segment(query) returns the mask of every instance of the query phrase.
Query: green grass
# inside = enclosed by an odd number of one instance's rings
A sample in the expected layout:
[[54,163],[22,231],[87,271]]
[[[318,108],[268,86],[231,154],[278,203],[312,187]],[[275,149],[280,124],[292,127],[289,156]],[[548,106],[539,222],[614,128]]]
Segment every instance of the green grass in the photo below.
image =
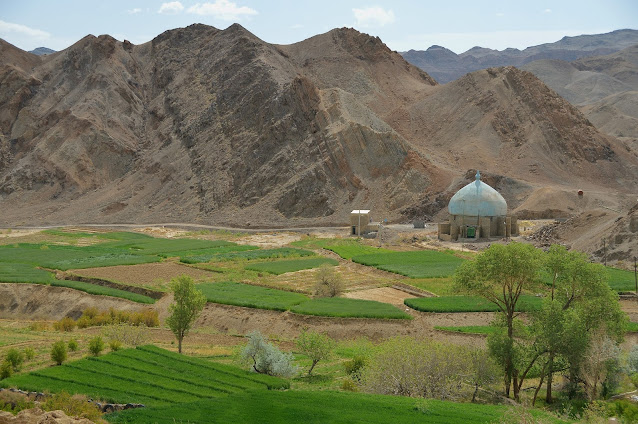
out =
[[309,315],[336,317],[364,318],[412,319],[410,315],[390,304],[374,301],[357,299],[341,298],[317,298],[293,306],[290,310],[295,313]]
[[146,255],[179,256],[180,252],[196,251],[204,249],[213,249],[230,246],[239,246],[233,243],[221,240],[215,240],[215,241],[184,238],[174,238],[170,239],[156,238],[143,238],[145,239],[122,240],[102,244],[101,247],[119,249],[134,253]]
[[628,332],[638,332],[638,323],[634,322],[628,322],[626,330]]
[[228,365],[216,364],[201,359],[191,358],[151,346],[144,346],[136,349],[130,349],[113,352],[98,358],[86,358],[63,365],[16,376],[0,381],[1,387],[18,387],[25,390],[58,392],[64,390],[72,394],[79,393],[110,402],[125,403],[143,403],[149,406],[159,406],[178,403],[194,402],[200,400],[226,396],[248,390],[276,388],[289,388],[289,383],[282,379],[250,373]]
[[492,334],[496,332],[496,327],[490,326],[434,326],[435,330],[460,333],[467,334],[482,334],[487,335]]
[[341,245],[328,245],[323,248],[332,251],[340,256],[345,259],[351,259],[356,256],[366,255],[371,254],[378,254],[397,253],[387,249],[379,248],[361,244],[343,244]]
[[609,276],[609,285],[613,290],[618,291],[635,291],[635,279],[634,272],[610,267],[607,267],[607,271]]
[[352,257],[353,261],[364,265],[377,267],[377,268],[402,275],[412,278],[429,278],[448,277],[452,275],[458,266],[462,263],[463,259],[449,253],[427,250],[420,251],[398,252],[370,254]]
[[237,249],[233,251],[219,252],[208,254],[199,254],[180,257],[181,262],[191,264],[209,262],[231,261],[238,260],[249,260],[276,258],[298,257],[311,256],[315,253],[302,249],[288,248],[262,249],[256,250],[257,248],[253,246],[246,246],[245,250]]
[[293,272],[301,270],[316,268],[324,264],[337,265],[338,261],[332,259],[320,257],[314,257],[316,258],[287,260],[283,260],[264,262],[247,265],[245,268],[251,270],[259,272],[266,272],[278,275],[289,272]]
[[50,272],[35,268],[32,264],[12,263],[0,263],[0,282],[21,283],[27,283],[50,284],[55,280],[53,276]]
[[149,304],[155,303],[156,300],[150,297],[135,293],[123,290],[107,287],[97,285],[79,281],[63,280],[52,280],[51,285],[55,286],[66,287],[81,291],[95,295],[101,295],[121,298],[130,300],[135,302]]
[[84,247],[38,244],[17,244],[0,246],[0,263],[22,263],[47,268],[65,270],[77,268],[83,268],[118,265],[127,265],[156,262],[161,259],[157,256],[142,255],[125,252],[121,250],[99,246],[88,246]]
[[205,283],[197,284],[196,287],[203,292],[209,302],[264,309],[284,311],[290,309],[292,306],[308,300],[307,296],[297,293],[233,282],[223,282],[219,283]]
[[[416,310],[424,312],[495,312],[499,310],[496,305],[482,298],[473,296],[440,296],[442,297],[418,298],[413,298],[405,299],[404,304]],[[536,310],[541,307],[542,299],[538,297],[529,295],[522,295],[517,305],[517,310],[522,312]]]
[[[384,423],[402,424],[423,423],[454,424],[458,423],[479,424],[498,422],[509,407],[501,405],[484,405],[433,400],[416,399],[407,397],[328,391],[262,391],[252,390],[231,395],[227,397],[159,408],[144,408],[125,411],[106,416],[108,420],[114,423],[136,423],[140,422],[157,423],[249,423],[289,424],[293,423],[318,424],[330,423],[335,424],[379,424]],[[543,417],[549,422],[562,422],[540,410],[530,412],[537,418]]]

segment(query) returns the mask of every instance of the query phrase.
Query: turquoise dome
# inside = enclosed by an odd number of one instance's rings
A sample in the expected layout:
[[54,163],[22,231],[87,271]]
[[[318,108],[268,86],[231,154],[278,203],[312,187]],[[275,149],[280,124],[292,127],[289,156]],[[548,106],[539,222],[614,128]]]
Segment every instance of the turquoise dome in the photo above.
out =
[[480,216],[507,216],[507,204],[504,198],[493,188],[480,180],[480,174],[477,170],[476,180],[460,189],[451,199],[448,206],[448,210],[451,215]]

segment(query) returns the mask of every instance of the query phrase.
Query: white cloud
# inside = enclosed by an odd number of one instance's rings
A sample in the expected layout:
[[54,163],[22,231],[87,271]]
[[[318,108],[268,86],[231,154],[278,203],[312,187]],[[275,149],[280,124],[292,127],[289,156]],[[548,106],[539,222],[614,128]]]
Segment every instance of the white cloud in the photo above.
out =
[[352,8],[356,21],[356,26],[363,28],[384,26],[388,24],[394,23],[396,19],[393,10],[386,10],[378,6],[375,6],[362,9]]
[[163,14],[176,14],[180,12],[184,9],[184,6],[178,1],[175,1],[171,2],[163,3],[160,7],[158,11],[158,13]]
[[126,13],[131,14],[137,14],[142,12],[142,9],[140,8],[134,8],[126,11],[128,12]]
[[304,27],[302,24],[295,24],[291,26],[290,29],[300,29]]
[[505,13],[500,12],[495,14],[497,15],[495,16],[500,17],[504,17],[505,15]]
[[237,4],[226,0],[217,0],[213,3],[209,2],[205,3],[198,3],[188,9],[187,12],[203,16],[210,16],[227,21],[235,21],[245,16],[250,16],[259,14],[256,10],[245,6],[237,6]]
[[30,28],[24,25],[7,22],[0,20],[0,34],[4,39],[6,35],[22,36],[26,36],[32,38],[43,40],[49,39],[51,35],[48,32],[37,29]]
[[552,13],[552,9],[548,9],[550,8],[546,9],[542,12],[546,14]]

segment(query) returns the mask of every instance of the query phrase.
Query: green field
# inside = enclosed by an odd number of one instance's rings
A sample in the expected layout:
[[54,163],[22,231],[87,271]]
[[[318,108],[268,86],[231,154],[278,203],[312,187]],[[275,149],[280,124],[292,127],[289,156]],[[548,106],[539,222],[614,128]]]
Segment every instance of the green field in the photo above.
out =
[[345,244],[341,245],[329,245],[323,248],[332,251],[340,256],[345,259],[351,259],[356,256],[366,255],[371,254],[378,254],[397,253],[391,250],[380,248],[359,244]]
[[285,311],[291,308],[292,306],[308,300],[307,296],[297,293],[245,284],[232,282],[222,282],[220,283],[205,283],[197,284],[197,288],[203,292],[209,302],[263,309]]
[[427,250],[419,251],[399,252],[368,254],[352,257],[353,261],[364,265],[376,267],[380,269],[392,272],[412,278],[432,278],[447,277],[452,275],[456,269],[464,260],[449,253]]
[[235,249],[231,251],[214,253],[185,255],[179,258],[181,262],[190,264],[210,262],[215,262],[239,260],[247,260],[247,261],[260,259],[281,258],[296,257],[311,256],[315,253],[306,250],[293,248],[259,249],[253,246],[245,246],[245,249]]
[[101,295],[121,298],[130,300],[135,302],[149,304],[155,303],[156,300],[150,297],[135,293],[123,290],[92,284],[80,281],[64,280],[53,280],[50,285],[70,288],[95,295]]
[[53,276],[50,272],[36,268],[32,264],[12,263],[0,263],[0,282],[17,283],[29,283],[50,284],[55,280]]
[[[215,400],[206,400],[191,404],[183,404],[158,408],[146,408],[124,411],[107,417],[112,423],[227,423],[312,424],[384,424],[388,423],[399,424],[425,423],[452,424],[460,423],[473,424],[498,422],[507,409],[504,405],[484,405],[433,400],[425,400],[395,396],[326,391],[266,391],[251,390]],[[536,418],[544,417],[548,423],[562,422],[540,411],[531,411]]]
[[636,291],[635,282],[635,276],[633,271],[622,270],[617,268],[607,267],[607,271],[609,276],[609,285],[613,290],[618,291]]
[[[440,296],[442,297],[416,298],[405,299],[404,304],[416,310],[424,312],[494,312],[499,311],[496,305],[482,298],[473,296]],[[542,298],[529,295],[522,295],[518,302],[516,310],[522,312],[536,310],[541,308]]]
[[400,310],[395,306],[385,303],[368,300],[341,298],[319,298],[310,300],[293,306],[290,310],[295,313],[309,315],[336,317],[359,318],[409,319],[411,319],[410,315]]
[[482,334],[487,335],[495,333],[497,329],[493,326],[434,326],[435,330],[468,334]]
[[338,265],[338,261],[333,259],[320,257],[313,257],[315,258],[287,260],[283,260],[264,262],[251,264],[246,266],[245,269],[261,272],[266,272],[278,275],[290,272],[295,272],[301,270],[316,268],[324,264]]
[[63,390],[72,394],[78,393],[109,402],[124,403],[144,403],[147,407],[175,404],[219,397],[251,389],[288,388],[290,383],[281,379],[252,373],[230,366],[184,356],[152,346],[144,346],[136,349],[128,349],[110,353],[98,358],[90,357],[62,365],[12,377],[0,381],[1,387],[18,387],[24,390],[59,392]]

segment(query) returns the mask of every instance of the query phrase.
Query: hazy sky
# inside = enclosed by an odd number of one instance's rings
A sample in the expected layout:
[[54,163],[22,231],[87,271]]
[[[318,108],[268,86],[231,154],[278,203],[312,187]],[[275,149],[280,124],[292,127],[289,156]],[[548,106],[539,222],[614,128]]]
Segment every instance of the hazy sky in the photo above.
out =
[[212,0],[206,1],[186,0],[175,1],[133,0],[85,1],[71,0],[0,0],[0,37],[26,51],[41,46],[62,50],[88,34],[108,34],[120,40],[126,39],[135,44],[147,42],[164,31],[197,23],[203,23],[223,29],[236,21],[266,42],[281,44],[290,44],[337,27],[353,27],[361,31],[381,38],[392,50],[403,51],[411,49],[424,50],[435,43],[460,53],[476,45],[501,50],[508,47],[523,48],[547,42],[554,42],[565,36],[602,33],[625,28],[638,29],[638,0],[616,0],[594,1],[581,0],[491,1],[462,0],[448,1],[376,1],[320,0],[311,2],[286,0]]

